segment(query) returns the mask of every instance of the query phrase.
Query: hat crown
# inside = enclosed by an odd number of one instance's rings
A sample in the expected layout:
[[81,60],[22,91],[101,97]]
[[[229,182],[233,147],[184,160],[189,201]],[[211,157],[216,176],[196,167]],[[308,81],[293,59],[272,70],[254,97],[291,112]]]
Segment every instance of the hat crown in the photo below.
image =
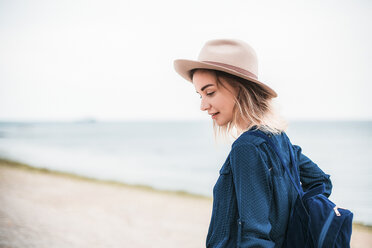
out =
[[258,78],[258,63],[257,56],[255,52],[252,47],[243,41],[237,40],[233,40],[220,39],[216,40],[211,40],[207,42],[203,47],[199,54],[198,59],[200,61],[204,61],[215,62],[229,65],[243,69],[253,74]]

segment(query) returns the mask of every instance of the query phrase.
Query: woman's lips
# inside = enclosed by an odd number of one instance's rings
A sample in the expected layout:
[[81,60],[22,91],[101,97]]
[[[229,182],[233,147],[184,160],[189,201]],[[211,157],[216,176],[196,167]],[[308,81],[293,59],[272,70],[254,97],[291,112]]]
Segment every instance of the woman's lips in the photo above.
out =
[[213,119],[217,118],[215,117],[220,113],[218,112],[212,115],[212,119]]

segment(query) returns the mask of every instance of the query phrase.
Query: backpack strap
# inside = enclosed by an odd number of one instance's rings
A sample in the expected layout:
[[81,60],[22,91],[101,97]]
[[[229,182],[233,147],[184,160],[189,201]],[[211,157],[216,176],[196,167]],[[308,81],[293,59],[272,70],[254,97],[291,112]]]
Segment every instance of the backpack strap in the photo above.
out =
[[289,140],[287,140],[288,145],[290,153],[290,159],[291,159],[290,163],[292,164],[292,168],[294,168],[295,174],[297,179],[297,183],[295,180],[289,170],[288,166],[286,166],[280,152],[278,150],[276,146],[269,137],[262,132],[263,131],[256,129],[258,130],[251,130],[245,133],[252,135],[265,139],[275,152],[279,158],[282,164],[292,183],[299,195],[302,197],[304,194],[303,190],[300,184],[300,179],[296,164],[294,159],[293,150],[290,144]]

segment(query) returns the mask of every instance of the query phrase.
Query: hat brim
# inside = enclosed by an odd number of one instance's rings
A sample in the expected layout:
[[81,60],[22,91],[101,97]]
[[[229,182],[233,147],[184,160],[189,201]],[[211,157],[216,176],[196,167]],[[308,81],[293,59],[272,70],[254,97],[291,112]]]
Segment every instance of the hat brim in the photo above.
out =
[[269,95],[273,98],[277,97],[277,93],[275,91],[265,84],[250,76],[239,72],[235,70],[218,65],[209,63],[207,62],[196,61],[190,60],[179,59],[174,61],[174,67],[177,73],[188,81],[192,82],[191,74],[191,70],[196,69],[209,69],[221,71],[237,76],[257,84],[265,90],[266,90]]

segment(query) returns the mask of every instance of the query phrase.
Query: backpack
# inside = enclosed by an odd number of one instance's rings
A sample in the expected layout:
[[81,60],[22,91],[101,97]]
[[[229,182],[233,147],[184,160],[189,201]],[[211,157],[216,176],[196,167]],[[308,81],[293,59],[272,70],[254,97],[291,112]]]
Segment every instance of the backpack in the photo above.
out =
[[316,185],[306,192],[302,189],[293,150],[291,143],[286,135],[285,136],[288,142],[291,162],[297,182],[292,176],[282,157],[277,148],[267,135],[257,131],[248,131],[249,134],[264,138],[273,149],[278,156],[283,166],[298,194],[297,198],[291,211],[286,232],[286,236],[283,247],[292,248],[315,248],[350,247],[350,242],[352,230],[352,225],[353,213],[347,209],[339,208],[323,194],[325,190],[324,184]]

